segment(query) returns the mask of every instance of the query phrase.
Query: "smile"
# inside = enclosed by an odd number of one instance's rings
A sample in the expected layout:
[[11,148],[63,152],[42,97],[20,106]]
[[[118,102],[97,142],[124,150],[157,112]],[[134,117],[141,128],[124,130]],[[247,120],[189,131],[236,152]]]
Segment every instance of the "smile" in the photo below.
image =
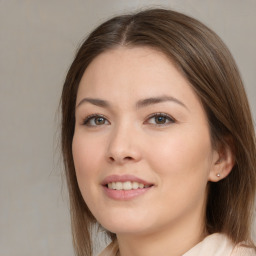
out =
[[107,184],[107,186],[109,189],[118,190],[133,190],[146,188],[150,187],[150,185],[146,185],[142,183],[139,183],[135,181],[131,182],[133,181],[127,181],[123,182],[111,182]]
[[110,198],[116,200],[130,200],[135,198],[145,193],[150,190],[155,185],[151,183],[143,180],[135,176],[131,175],[112,175],[107,177],[106,177],[102,183],[103,189],[106,195]]

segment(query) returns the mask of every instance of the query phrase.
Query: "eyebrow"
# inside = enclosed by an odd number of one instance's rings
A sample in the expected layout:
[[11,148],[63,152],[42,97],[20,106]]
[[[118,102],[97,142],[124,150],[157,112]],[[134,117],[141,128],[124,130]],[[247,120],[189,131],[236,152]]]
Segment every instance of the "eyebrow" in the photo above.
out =
[[105,108],[109,108],[110,106],[110,104],[106,101],[101,99],[91,98],[84,98],[77,104],[76,108],[77,108],[82,104],[86,102],[90,103],[97,106]]
[[139,108],[140,108],[155,104],[169,101],[174,102],[188,109],[186,105],[182,102],[176,98],[174,97],[163,95],[165,96],[155,97],[151,97],[146,99],[140,100],[136,103],[136,107]]
[[[174,102],[182,106],[187,109],[188,109],[186,105],[182,102],[176,98],[171,96],[164,95],[162,96],[156,97],[152,97],[140,100],[136,103],[136,108],[141,108],[146,107],[150,105],[156,104],[169,101]],[[76,108],[77,108],[84,103],[87,102],[100,107],[106,108],[110,108],[111,106],[109,102],[105,100],[94,98],[84,98],[77,104]]]

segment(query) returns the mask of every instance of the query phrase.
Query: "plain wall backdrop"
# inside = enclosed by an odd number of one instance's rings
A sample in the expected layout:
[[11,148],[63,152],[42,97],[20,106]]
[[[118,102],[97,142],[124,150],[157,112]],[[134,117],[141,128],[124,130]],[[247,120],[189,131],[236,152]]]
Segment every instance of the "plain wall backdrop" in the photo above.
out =
[[256,0],[171,0],[167,1],[139,0],[44,0],[0,0],[0,130],[0,256],[55,256],[59,255],[66,256],[74,256],[71,239],[68,203],[65,186],[61,179],[62,166],[59,160],[58,135],[58,118],[57,111],[64,78],[78,46],[89,32],[97,25],[113,15],[147,7],[166,7],[183,12],[198,19],[217,32],[228,46],[237,62],[244,81],[255,120],[256,116]]

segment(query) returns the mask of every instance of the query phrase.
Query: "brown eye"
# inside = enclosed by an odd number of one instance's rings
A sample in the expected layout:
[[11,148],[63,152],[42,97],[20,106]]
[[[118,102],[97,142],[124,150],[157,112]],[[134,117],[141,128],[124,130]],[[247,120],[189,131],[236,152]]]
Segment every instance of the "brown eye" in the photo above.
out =
[[101,117],[99,117],[95,118],[95,121],[94,121],[96,125],[100,125],[105,124],[105,118]]
[[175,119],[174,119],[170,116],[164,113],[157,113],[152,115],[148,118],[146,123],[154,125],[159,125],[159,126],[163,125],[162,126],[170,124],[175,122]]
[[164,116],[156,116],[155,119],[156,124],[165,124],[166,122],[166,117]]
[[110,124],[108,120],[104,117],[99,115],[93,115],[89,116],[84,120],[83,125],[91,127],[106,125]]

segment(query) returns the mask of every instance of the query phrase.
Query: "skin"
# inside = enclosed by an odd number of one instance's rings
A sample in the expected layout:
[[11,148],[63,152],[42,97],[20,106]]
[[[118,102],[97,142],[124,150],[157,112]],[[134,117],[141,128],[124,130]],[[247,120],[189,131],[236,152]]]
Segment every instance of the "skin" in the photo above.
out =
[[[86,203],[98,222],[108,230],[117,234],[121,256],[158,255],[165,255],[176,256],[183,254],[205,237],[205,212],[207,184],[210,181],[217,181],[227,176],[232,166],[232,158],[227,150],[217,150],[212,147],[209,129],[206,115],[200,101],[189,83],[166,56],[156,50],[145,47],[137,47],[131,48],[119,47],[101,54],[93,60],[86,70],[80,83],[77,96],[76,119],[72,150],[78,183],[83,197]],[[102,181],[110,175],[133,175],[154,185],[145,193],[129,200],[116,200],[108,197],[104,191]],[[164,96],[173,97],[158,103],[151,103],[138,106],[138,102],[145,99]],[[100,106],[93,102],[82,100],[86,98],[100,99],[108,102],[108,106]],[[169,117],[160,119],[164,123],[157,124],[157,118],[151,115],[156,113],[165,113]],[[92,117],[85,123],[87,117],[96,114],[104,115],[103,120]],[[221,177],[217,177],[217,173],[221,173]]]

